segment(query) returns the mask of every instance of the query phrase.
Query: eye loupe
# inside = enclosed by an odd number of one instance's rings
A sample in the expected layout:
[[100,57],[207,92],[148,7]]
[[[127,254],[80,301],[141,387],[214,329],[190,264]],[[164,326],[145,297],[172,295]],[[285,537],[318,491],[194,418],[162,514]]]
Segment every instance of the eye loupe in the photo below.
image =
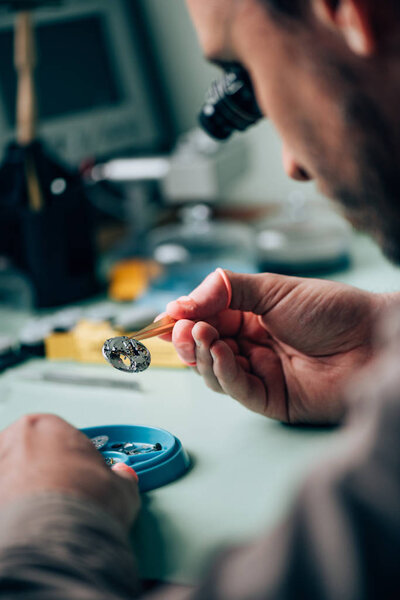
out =
[[234,131],[243,131],[260,120],[263,116],[256,100],[251,80],[247,72],[242,67],[232,67],[221,79],[214,81],[206,96],[206,100],[199,116],[200,124],[209,135],[219,140],[227,140]]

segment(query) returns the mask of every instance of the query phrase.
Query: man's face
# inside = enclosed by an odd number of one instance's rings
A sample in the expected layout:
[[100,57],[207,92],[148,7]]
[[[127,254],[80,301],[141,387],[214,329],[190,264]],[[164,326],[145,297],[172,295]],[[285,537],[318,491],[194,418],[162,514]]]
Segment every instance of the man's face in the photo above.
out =
[[314,178],[322,192],[340,201],[349,219],[355,226],[372,234],[389,257],[400,263],[400,205],[396,196],[400,193],[400,134],[398,126],[399,113],[392,99],[393,87],[397,84],[384,73],[388,64],[386,55],[367,60],[353,54],[348,47],[311,14],[303,19],[281,22],[271,16],[259,0],[186,0],[206,56],[223,64],[239,63],[247,70],[252,80],[259,105],[265,115],[273,121],[281,136],[283,144],[283,162],[288,175],[298,180]]

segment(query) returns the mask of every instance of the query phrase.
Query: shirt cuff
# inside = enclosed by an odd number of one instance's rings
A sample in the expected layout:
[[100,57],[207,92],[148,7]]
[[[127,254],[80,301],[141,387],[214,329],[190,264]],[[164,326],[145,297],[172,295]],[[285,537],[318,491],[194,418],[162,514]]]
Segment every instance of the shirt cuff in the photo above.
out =
[[[65,594],[65,598],[85,597],[96,597],[97,589],[103,598],[110,591],[110,598],[118,597],[124,598],[137,596],[138,588],[138,575],[127,534],[120,523],[108,513],[88,500],[60,493],[51,492],[24,498],[0,511],[0,586],[2,590],[5,580],[15,583],[26,584],[29,591],[29,584],[42,590],[43,598],[57,596],[58,589],[71,590],[71,596]],[[32,597],[27,593],[26,598]]]

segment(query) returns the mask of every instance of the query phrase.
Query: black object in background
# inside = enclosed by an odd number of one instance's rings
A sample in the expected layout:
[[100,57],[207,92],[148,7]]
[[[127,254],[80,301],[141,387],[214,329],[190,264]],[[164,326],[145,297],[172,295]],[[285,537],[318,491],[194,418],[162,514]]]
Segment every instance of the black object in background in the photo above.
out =
[[[28,275],[32,283],[36,307],[41,308],[56,306],[78,301],[95,293],[98,289],[95,274],[95,258],[91,212],[91,206],[86,196],[80,176],[69,171],[58,162],[48,156],[39,142],[34,142],[28,146],[11,145],[8,149],[4,164],[0,170],[0,253],[5,254],[13,260],[16,265]],[[26,156],[34,157],[43,204],[40,210],[34,211],[29,206],[28,189],[25,172]]]
[[0,170],[0,252],[12,259],[16,266],[27,274],[32,285],[35,305],[39,308],[56,306],[80,300],[94,293],[97,289],[95,274],[95,260],[88,201],[79,175],[68,170],[46,152],[36,138],[36,91],[34,81],[34,72],[36,65],[36,49],[31,14],[23,10],[16,15],[14,63],[18,74],[17,97],[17,142],[9,146],[4,163]]

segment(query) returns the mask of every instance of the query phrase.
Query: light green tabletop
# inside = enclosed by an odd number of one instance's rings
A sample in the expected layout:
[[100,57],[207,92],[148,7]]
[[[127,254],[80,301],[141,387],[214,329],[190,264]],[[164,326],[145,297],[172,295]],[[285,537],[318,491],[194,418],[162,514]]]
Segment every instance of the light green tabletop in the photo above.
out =
[[[135,534],[144,576],[177,582],[194,583],[217,552],[227,545],[248,540],[275,526],[287,511],[305,474],[322,455],[330,451],[341,432],[329,430],[290,428],[251,413],[231,399],[209,391],[192,371],[152,369],[133,378],[133,390],[106,387],[99,385],[87,386],[46,382],[40,379],[40,373],[64,372],[117,381],[131,377],[105,366],[88,366],[37,360],[8,371],[0,377],[0,423],[2,429],[26,412],[54,412],[78,427],[122,423],[149,425],[166,429],[180,438],[191,457],[193,465],[189,473],[179,481],[144,495],[144,507]],[[373,245],[361,238],[355,247],[355,267],[351,270],[336,278],[375,291],[393,291],[400,288],[400,271],[387,264]],[[11,332],[16,325],[8,313],[0,311],[0,330]]]

